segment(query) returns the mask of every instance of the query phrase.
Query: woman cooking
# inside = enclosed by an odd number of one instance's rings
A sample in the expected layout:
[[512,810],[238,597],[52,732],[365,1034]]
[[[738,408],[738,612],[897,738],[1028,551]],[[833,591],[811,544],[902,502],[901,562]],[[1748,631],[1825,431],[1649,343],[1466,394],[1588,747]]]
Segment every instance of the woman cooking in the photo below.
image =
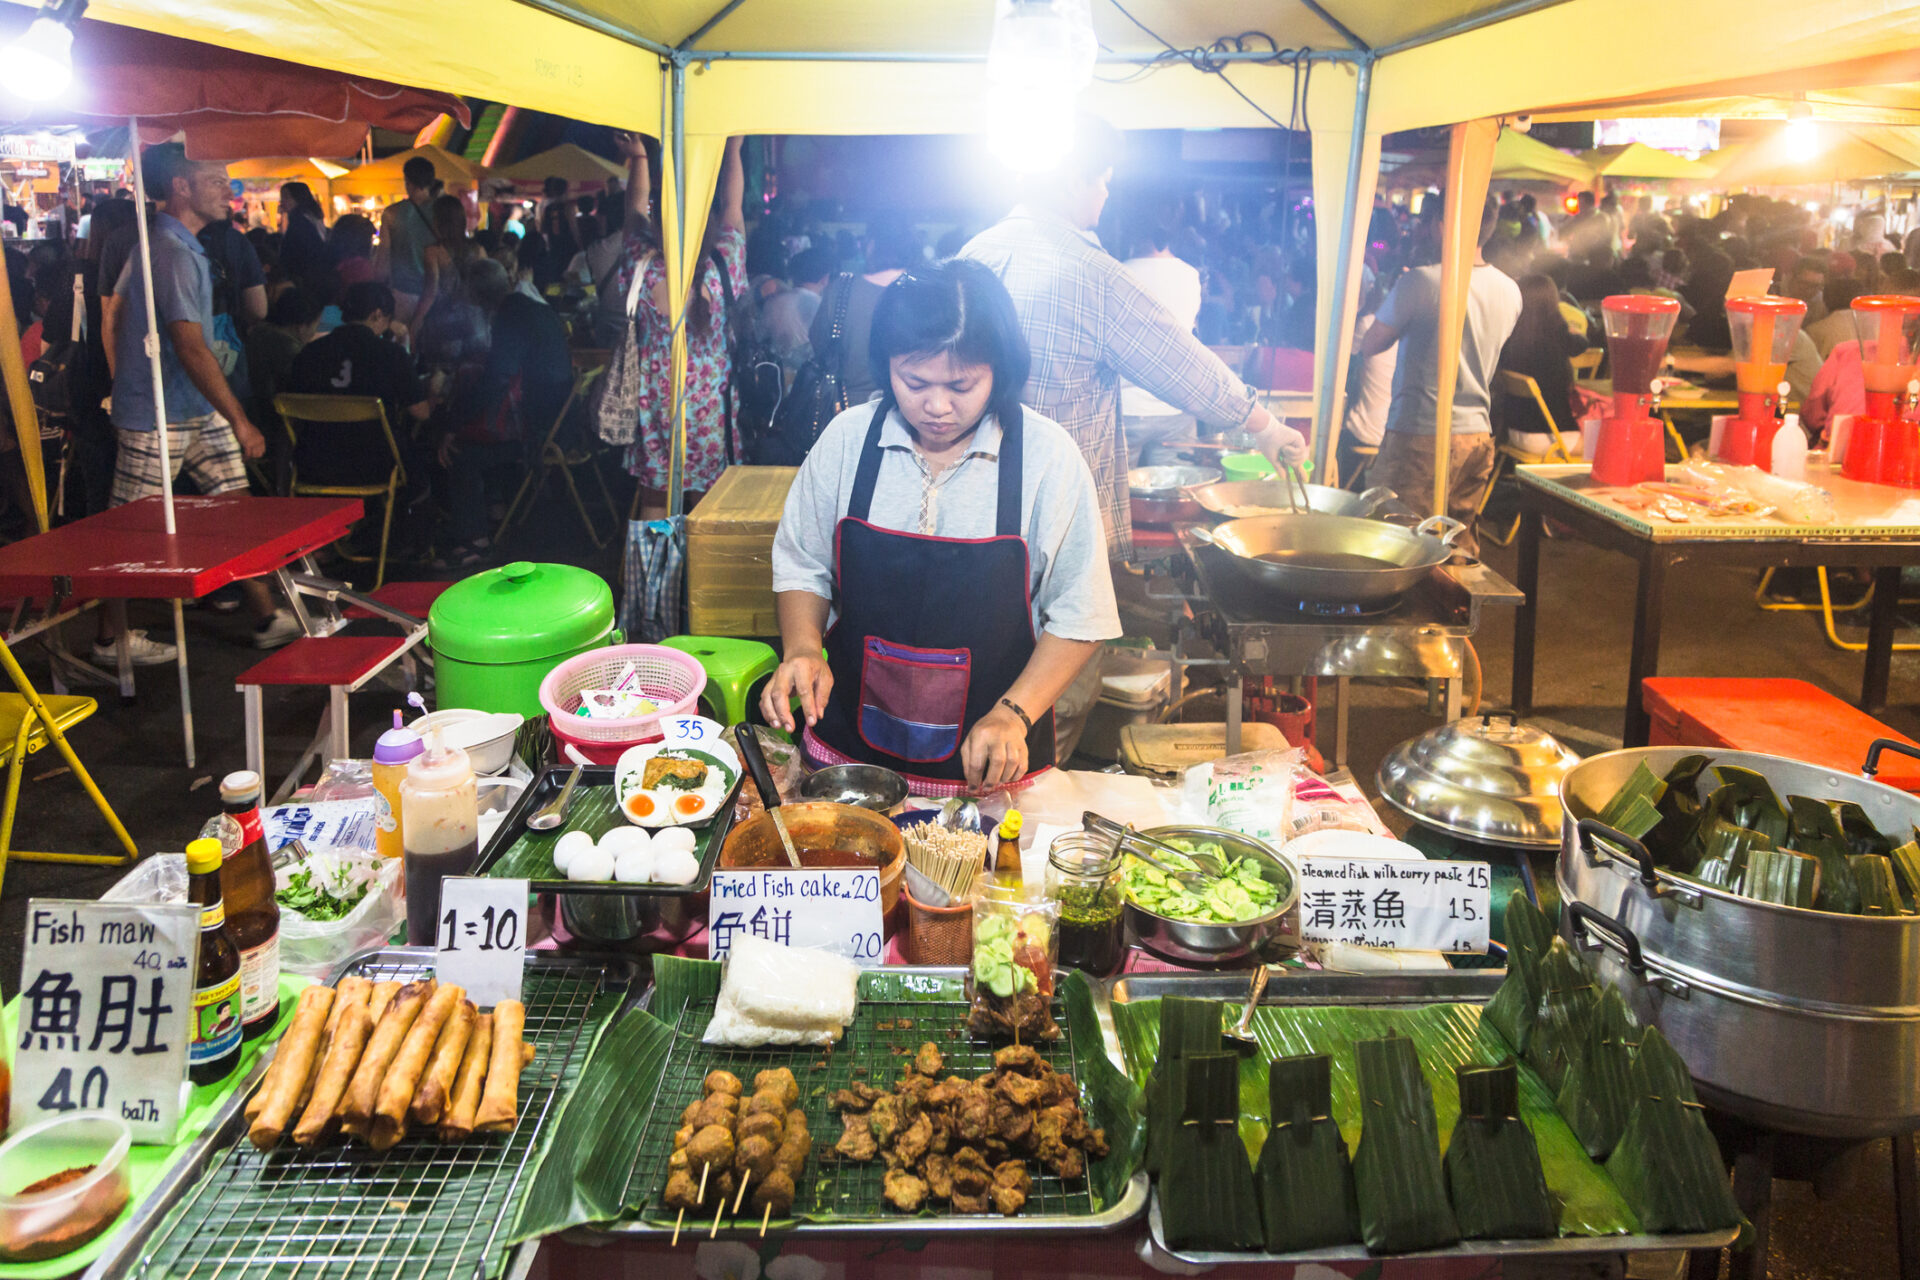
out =
[[900,772],[920,795],[948,795],[1016,786],[1055,763],[1051,708],[1103,641],[1121,634],[1094,483],[1078,448],[1059,425],[1020,405],[1030,354],[1008,293],[990,270],[970,261],[954,260],[903,275],[886,289],[874,313],[868,356],[880,397],[837,415],[814,446],[790,490],[773,548],[773,574],[784,659],[765,690],[761,706],[769,723],[792,731],[796,696],[806,725],[802,744],[812,764],[871,762]]

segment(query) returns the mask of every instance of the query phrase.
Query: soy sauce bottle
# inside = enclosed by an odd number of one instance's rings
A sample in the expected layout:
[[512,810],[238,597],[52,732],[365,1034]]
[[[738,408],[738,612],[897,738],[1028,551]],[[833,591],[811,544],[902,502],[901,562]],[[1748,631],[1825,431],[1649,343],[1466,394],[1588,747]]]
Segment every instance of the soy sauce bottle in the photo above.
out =
[[189,1079],[197,1086],[224,1080],[238,1066],[242,1045],[241,984],[242,955],[228,934],[221,888],[222,850],[217,838],[200,838],[189,843],[185,852],[189,874],[188,900],[200,908],[200,946],[192,1003],[193,1011],[189,1052]]
[[262,784],[259,773],[239,770],[224,777],[220,792],[225,813],[239,826],[239,846],[225,859],[220,875],[229,936],[241,953],[241,1005],[245,1039],[252,1039],[273,1029],[279,1015],[280,935],[275,876],[267,847],[261,810]]

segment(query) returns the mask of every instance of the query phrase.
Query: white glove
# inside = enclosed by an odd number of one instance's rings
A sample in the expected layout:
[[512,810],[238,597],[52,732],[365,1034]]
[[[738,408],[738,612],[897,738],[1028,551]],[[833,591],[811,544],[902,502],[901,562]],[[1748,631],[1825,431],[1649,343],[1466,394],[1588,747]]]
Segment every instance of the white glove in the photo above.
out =
[[1258,447],[1278,469],[1298,466],[1307,459],[1309,452],[1308,441],[1304,435],[1278,419],[1271,419],[1268,427],[1257,436]]

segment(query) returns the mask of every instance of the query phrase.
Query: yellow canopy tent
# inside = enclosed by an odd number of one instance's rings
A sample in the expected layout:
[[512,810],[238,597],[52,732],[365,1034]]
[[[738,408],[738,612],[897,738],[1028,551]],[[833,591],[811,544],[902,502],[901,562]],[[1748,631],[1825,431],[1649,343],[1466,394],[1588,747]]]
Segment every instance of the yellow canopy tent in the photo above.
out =
[[[1581,157],[1553,147],[1516,130],[1505,130],[1500,133],[1493,152],[1491,179],[1496,182],[1587,186],[1594,179],[1594,169]],[[1396,188],[1413,183],[1443,183],[1446,176],[1445,155],[1431,158],[1423,157],[1390,171]]]
[[530,187],[537,191],[548,177],[565,178],[574,190],[595,191],[603,189],[608,182],[625,180],[625,166],[599,156],[575,144],[567,143],[488,171],[488,185],[501,180],[517,188]]
[[428,145],[407,150],[379,160],[357,166],[331,182],[332,194],[355,200],[373,199],[383,204],[405,197],[404,165],[414,157],[423,157],[433,163],[436,177],[452,192],[475,191],[490,173],[485,167],[436,146]]
[[1826,121],[1814,121],[1809,145],[1801,151],[1785,126],[1739,150],[1716,167],[1715,182],[1726,188],[1827,185],[1838,182],[1904,173],[1920,168],[1920,143],[1904,135],[1914,131],[1854,127]]
[[1597,176],[1605,178],[1672,179],[1709,180],[1715,175],[1712,164],[1694,160],[1635,141],[1629,144],[1598,147],[1580,153],[1580,158],[1591,165]]

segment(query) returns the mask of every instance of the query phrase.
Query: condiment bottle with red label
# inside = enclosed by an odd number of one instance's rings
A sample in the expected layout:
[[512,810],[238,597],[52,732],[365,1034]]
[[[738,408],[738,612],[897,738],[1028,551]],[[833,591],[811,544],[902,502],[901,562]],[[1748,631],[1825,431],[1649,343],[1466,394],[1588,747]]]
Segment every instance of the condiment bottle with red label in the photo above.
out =
[[224,811],[240,826],[239,846],[225,858],[219,877],[229,935],[241,953],[242,1016],[245,1038],[252,1039],[272,1029],[279,1013],[279,909],[275,895],[276,886],[261,813],[262,782],[259,775],[249,770],[228,774],[220,786]]

